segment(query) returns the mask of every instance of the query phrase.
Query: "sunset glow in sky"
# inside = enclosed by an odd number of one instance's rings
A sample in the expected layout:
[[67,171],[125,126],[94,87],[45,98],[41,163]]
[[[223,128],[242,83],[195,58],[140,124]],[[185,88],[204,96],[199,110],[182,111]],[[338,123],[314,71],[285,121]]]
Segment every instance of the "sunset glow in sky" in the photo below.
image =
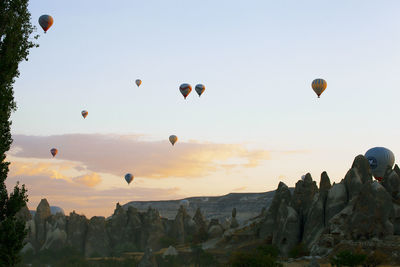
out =
[[[8,154],[11,168],[7,184],[10,189],[18,180],[28,188],[29,208],[35,209],[41,198],[47,198],[50,204],[62,207],[67,213],[73,210],[86,215],[110,216],[117,202],[124,203],[135,200],[163,200],[205,195],[222,195],[231,192],[261,192],[275,190],[280,180],[292,187],[303,174],[310,172],[318,184],[321,171],[327,171],[332,181],[340,182],[350,167],[355,156],[365,153],[372,146],[386,146],[400,157],[400,125],[398,121],[400,92],[400,21],[398,17],[400,1],[307,1],[288,0],[280,1],[133,1],[77,0],[61,1],[42,0],[29,3],[33,23],[37,28],[39,48],[32,49],[28,60],[20,65],[21,74],[14,87],[18,109],[12,116],[13,147]],[[194,91],[184,100],[179,91],[180,83],[203,84],[207,87],[200,99]],[[326,79],[328,87],[319,100],[311,88],[311,81],[316,78]],[[53,16],[54,24],[45,35],[36,21],[42,13]],[[167,139],[173,133],[180,138],[173,148]],[[136,177],[128,186],[123,177],[128,171]],[[54,146],[60,153],[53,159],[48,151]],[[139,89],[134,83],[138,77],[143,81]],[[85,108],[89,113],[85,120],[80,114]]]

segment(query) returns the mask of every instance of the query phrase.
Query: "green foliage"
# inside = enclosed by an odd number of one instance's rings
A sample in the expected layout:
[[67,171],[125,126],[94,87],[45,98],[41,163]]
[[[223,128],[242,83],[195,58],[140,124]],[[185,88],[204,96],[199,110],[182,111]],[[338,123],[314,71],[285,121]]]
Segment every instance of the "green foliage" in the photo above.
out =
[[176,246],[177,242],[178,244],[177,240],[169,236],[164,236],[159,239],[160,243],[161,246],[163,247]]
[[18,182],[13,191],[9,196],[5,185],[5,181],[7,177],[10,163],[6,161],[6,153],[10,148],[12,141],[10,129],[11,123],[10,118],[12,111],[16,110],[16,105],[13,94],[13,84],[19,75],[18,67],[20,62],[27,59],[29,53],[29,49],[36,46],[33,42],[29,39],[35,28],[31,25],[30,18],[30,14],[28,10],[28,0],[1,0],[0,3],[0,266],[15,266],[20,260],[20,251],[23,247],[23,241],[27,233],[25,230],[25,223],[15,216],[18,211],[26,205],[27,199],[25,186],[19,187]]
[[362,264],[366,259],[366,255],[362,254],[354,253],[350,251],[345,250],[340,252],[329,260],[332,266],[339,266],[337,267],[346,266],[357,266]]
[[269,255],[274,258],[276,259],[278,257],[279,253],[279,249],[274,245],[263,245],[257,248],[257,250],[261,253],[265,255]]
[[184,266],[186,265],[184,261],[183,263],[182,257],[177,256],[173,255],[170,255],[163,257],[161,255],[157,255],[156,258],[157,262],[160,267],[175,267]]
[[137,246],[133,243],[121,243],[123,244],[119,244],[114,247],[112,252],[111,255],[113,256],[117,256],[117,257],[122,255],[123,253],[128,252],[133,252],[138,251]]
[[389,257],[384,253],[378,250],[374,250],[371,254],[368,255],[362,265],[364,267],[375,267],[384,263],[388,261],[389,259]]
[[56,266],[89,266],[85,260],[84,256],[72,247],[66,247],[59,250],[46,250],[40,251],[35,254],[31,251],[28,252],[22,255],[24,265],[25,264],[32,264],[32,266],[43,266],[47,265]]
[[236,267],[282,267],[283,265],[277,262],[276,258],[270,255],[261,253],[260,251],[256,251],[252,252],[236,252],[232,253],[232,254],[229,261],[229,266]]
[[206,229],[202,227],[193,235],[193,240],[192,240],[194,244],[196,244],[206,241],[208,238],[208,233]]
[[309,254],[309,252],[305,245],[302,243],[300,243],[295,246],[289,251],[289,257],[292,258],[296,258],[304,256],[308,256]]
[[192,251],[193,263],[195,267],[209,266],[213,266],[216,265],[217,262],[214,256],[211,254],[203,250],[201,246],[199,245],[192,245],[191,248]]

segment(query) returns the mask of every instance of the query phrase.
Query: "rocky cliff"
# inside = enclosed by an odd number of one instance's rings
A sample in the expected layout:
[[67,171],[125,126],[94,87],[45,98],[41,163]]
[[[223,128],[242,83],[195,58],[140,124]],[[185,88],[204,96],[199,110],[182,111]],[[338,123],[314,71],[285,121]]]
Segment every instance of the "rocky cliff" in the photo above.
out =
[[[40,203],[33,218],[26,209],[20,212],[20,216],[25,219],[30,230],[24,251],[31,250],[35,252],[47,249],[55,250],[65,247],[72,247],[88,257],[93,256],[110,256],[126,251],[145,251],[151,248],[154,251],[174,245],[193,243],[201,243],[204,249],[214,248],[231,250],[249,242],[269,243],[277,246],[282,255],[289,255],[292,249],[301,244],[313,255],[327,255],[337,246],[345,244],[365,244],[361,246],[392,248],[396,251],[400,251],[400,170],[396,164],[393,170],[388,169],[381,183],[372,179],[368,161],[361,155],[356,157],[351,167],[339,184],[331,183],[327,172],[322,172],[319,184],[308,174],[296,183],[294,191],[280,181],[276,191],[256,194],[231,194],[221,197],[188,198],[190,205],[178,205],[184,203],[179,201],[153,202],[132,202],[122,206],[117,204],[113,215],[109,218],[97,217],[87,218],[74,212],[66,216],[61,213],[51,214],[49,204],[45,198]],[[156,207],[162,207],[163,217]],[[251,215],[257,215],[245,221]],[[170,215],[175,208],[174,216]]]

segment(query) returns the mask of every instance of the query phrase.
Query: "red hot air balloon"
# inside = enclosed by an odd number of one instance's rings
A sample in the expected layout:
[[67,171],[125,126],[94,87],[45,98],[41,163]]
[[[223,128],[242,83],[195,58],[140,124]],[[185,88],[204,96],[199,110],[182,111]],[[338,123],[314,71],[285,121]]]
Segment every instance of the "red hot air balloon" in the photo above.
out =
[[52,26],[54,21],[52,17],[49,15],[43,15],[39,17],[39,21],[38,19],[40,25],[44,31],[44,33],[46,33],[48,29]]
[[181,94],[183,95],[185,99],[186,99],[186,98],[190,93],[192,90],[192,88],[190,84],[184,83],[185,84],[181,84],[179,89],[180,89]]

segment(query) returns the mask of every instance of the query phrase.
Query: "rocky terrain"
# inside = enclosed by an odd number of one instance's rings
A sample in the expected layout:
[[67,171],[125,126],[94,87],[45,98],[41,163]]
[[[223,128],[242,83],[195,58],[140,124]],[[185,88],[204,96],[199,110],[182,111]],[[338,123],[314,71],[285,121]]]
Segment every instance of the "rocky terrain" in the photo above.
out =
[[237,221],[242,222],[259,215],[263,208],[268,208],[276,191],[269,191],[271,192],[257,193],[231,193],[223,196],[205,197],[191,197],[180,200],[158,201],[132,201],[122,206],[126,209],[131,206],[142,212],[146,211],[150,207],[157,209],[162,217],[173,220],[181,204],[185,206],[187,213],[193,217],[197,209],[200,208],[206,220],[217,219],[222,221],[231,217],[232,208],[236,208],[237,212]]
[[[361,155],[356,157],[350,169],[340,183],[331,183],[327,173],[322,172],[318,186],[309,173],[297,182],[293,191],[281,181],[275,193],[245,194],[230,194],[222,197],[210,198],[206,201],[202,198],[189,198],[189,212],[177,201],[139,203],[134,201],[123,206],[117,205],[114,213],[110,218],[98,217],[87,218],[74,212],[66,216],[61,213],[51,214],[49,204],[44,198],[40,203],[33,218],[27,209],[21,212],[20,216],[26,220],[29,233],[24,251],[31,251],[35,253],[48,249],[55,250],[70,246],[89,257],[114,255],[119,252],[128,251],[132,252],[145,251],[146,258],[151,259],[150,251],[157,251],[173,246],[177,247],[193,243],[199,244],[206,250],[224,255],[238,249],[251,248],[258,244],[272,244],[278,247],[282,257],[288,257],[295,247],[302,246],[310,255],[323,257],[331,255],[338,247],[357,247],[368,252],[380,249],[394,262],[400,262],[400,170],[398,166],[387,170],[382,182],[373,180],[367,160]],[[252,216],[246,208],[246,201],[253,203],[254,210],[260,210],[252,219],[239,221],[240,213],[247,213],[243,218]],[[156,207],[165,207],[162,217]],[[174,208],[176,209],[174,217],[172,213]],[[207,211],[205,216],[202,209]],[[229,212],[229,218],[225,219]]]

